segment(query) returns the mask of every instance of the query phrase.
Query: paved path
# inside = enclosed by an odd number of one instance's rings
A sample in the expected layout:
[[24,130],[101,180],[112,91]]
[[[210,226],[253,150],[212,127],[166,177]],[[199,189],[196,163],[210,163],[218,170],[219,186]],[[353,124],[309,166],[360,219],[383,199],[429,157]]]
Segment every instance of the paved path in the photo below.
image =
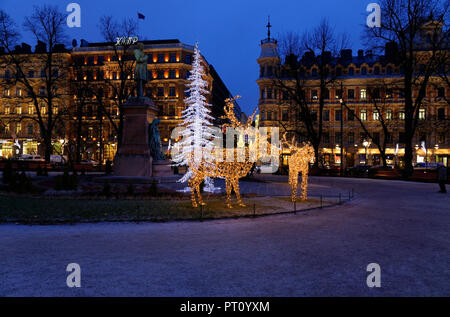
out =
[[[312,182],[325,190],[348,190],[354,187],[357,199],[348,204],[306,214],[275,216],[261,218],[202,222],[186,222],[155,224],[91,224],[68,226],[42,226],[0,225],[0,295],[19,296],[225,296],[252,296],[361,295],[365,296],[386,295],[450,295],[450,195],[437,194],[437,184],[430,184],[362,179],[312,178]],[[82,272],[82,288],[70,290],[66,285],[66,265],[72,262],[80,263]],[[373,261],[381,265],[381,289],[369,289],[366,285],[366,266]]]

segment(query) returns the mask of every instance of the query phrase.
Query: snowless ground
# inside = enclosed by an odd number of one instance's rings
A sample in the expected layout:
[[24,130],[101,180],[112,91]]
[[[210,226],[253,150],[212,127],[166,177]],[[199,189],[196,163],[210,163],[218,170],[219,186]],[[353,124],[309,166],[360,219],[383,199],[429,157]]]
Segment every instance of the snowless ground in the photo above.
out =
[[[265,218],[192,222],[152,223],[148,224],[116,223],[52,226],[0,225],[0,296],[388,296],[450,296],[450,195],[438,194],[437,184],[431,184],[363,179],[313,178],[311,182],[320,186],[345,191],[355,187],[356,199],[344,205],[297,215],[270,216]],[[67,288],[66,283],[66,265],[74,262],[81,265],[81,288]],[[366,284],[366,266],[374,262],[381,266],[381,288],[368,288]]]

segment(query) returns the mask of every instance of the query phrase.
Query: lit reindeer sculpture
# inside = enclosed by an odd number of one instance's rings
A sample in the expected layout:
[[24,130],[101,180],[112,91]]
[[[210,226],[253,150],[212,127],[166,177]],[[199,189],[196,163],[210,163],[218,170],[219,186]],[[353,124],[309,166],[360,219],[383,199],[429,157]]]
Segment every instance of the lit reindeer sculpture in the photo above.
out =
[[300,148],[293,137],[291,142],[286,141],[286,134],[283,134],[282,145],[287,147],[290,151],[291,155],[289,161],[289,184],[291,187],[291,201],[295,202],[297,198],[298,176],[300,171],[302,175],[301,192],[301,199],[306,201],[307,197],[308,179],[309,167],[309,163],[313,161],[315,157],[314,148],[308,143],[304,143]]
[[239,186],[239,179],[246,176],[252,167],[254,163],[249,161],[250,150],[254,150],[258,146],[259,134],[256,130],[251,127],[256,110],[249,118],[244,126],[236,117],[234,111],[234,101],[241,96],[237,96],[233,98],[225,100],[226,104],[224,108],[225,114],[222,118],[229,119],[230,123],[222,125],[222,128],[231,127],[248,135],[257,133],[257,135],[252,136],[254,141],[244,145],[245,160],[242,162],[237,161],[236,150],[232,150],[235,156],[233,161],[216,161],[215,164],[189,164],[192,175],[187,183],[191,189],[191,198],[193,207],[198,207],[198,204],[205,205],[200,190],[200,185],[207,176],[211,178],[225,178],[227,199],[227,207],[232,209],[231,200],[231,193],[233,188],[236,195],[239,206],[245,207],[241,198]]

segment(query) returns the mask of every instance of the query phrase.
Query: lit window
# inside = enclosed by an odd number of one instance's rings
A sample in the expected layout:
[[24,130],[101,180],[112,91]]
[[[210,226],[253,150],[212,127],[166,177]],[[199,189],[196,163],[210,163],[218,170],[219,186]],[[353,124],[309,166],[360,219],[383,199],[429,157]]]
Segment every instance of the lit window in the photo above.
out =
[[360,92],[360,99],[367,99],[367,90],[365,89],[361,89]]
[[17,123],[16,124],[16,134],[20,134],[22,129],[21,123],[19,122]]
[[21,106],[17,106],[16,109],[16,114],[22,114],[22,107]]
[[419,109],[419,120],[425,120],[426,118],[426,110],[424,109]]
[[28,135],[32,135],[33,133],[33,124],[28,124],[27,127],[27,133]]
[[28,114],[34,114],[34,105],[29,105],[28,108]]
[[55,106],[53,107],[53,111],[52,111],[54,115],[58,114],[58,108],[59,107]]
[[402,110],[403,111],[399,111],[399,120],[405,120],[405,112]]
[[392,120],[393,118],[393,111],[391,109],[387,109],[386,112],[386,120]]
[[6,115],[7,114],[10,114],[10,107],[8,106],[6,106],[4,111]]
[[378,110],[374,110],[373,113],[373,119],[374,121],[378,121],[380,118],[380,116]]
[[367,121],[367,110],[363,109],[364,110],[360,110],[360,120],[363,121]]
[[169,96],[174,97],[176,95],[176,91],[175,87],[169,87]]

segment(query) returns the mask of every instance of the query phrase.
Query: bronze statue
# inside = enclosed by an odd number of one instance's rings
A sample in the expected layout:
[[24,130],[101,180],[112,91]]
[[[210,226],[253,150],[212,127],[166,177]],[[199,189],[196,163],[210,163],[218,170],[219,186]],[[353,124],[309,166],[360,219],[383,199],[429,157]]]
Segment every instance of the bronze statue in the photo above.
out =
[[142,99],[143,95],[143,88],[148,80],[148,76],[147,63],[148,56],[143,52],[144,48],[144,47],[143,43],[138,43],[137,48],[134,52],[136,63],[134,71],[134,80],[136,81],[137,85],[137,97]]
[[163,161],[165,160],[164,155],[161,151],[161,146],[160,133],[158,129],[158,125],[160,121],[159,119],[155,118],[149,127],[149,143],[150,153],[154,161]]

